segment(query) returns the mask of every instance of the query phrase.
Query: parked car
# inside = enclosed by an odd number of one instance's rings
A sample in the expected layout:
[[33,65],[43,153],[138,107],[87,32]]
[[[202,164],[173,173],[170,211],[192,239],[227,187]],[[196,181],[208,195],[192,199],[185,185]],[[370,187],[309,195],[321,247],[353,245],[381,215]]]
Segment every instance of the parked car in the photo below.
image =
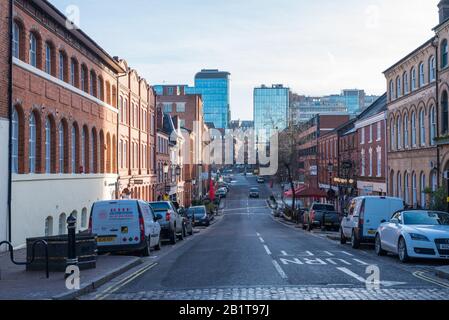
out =
[[144,256],[149,256],[152,248],[159,250],[161,249],[161,227],[157,221],[161,219],[146,202],[135,200],[115,200],[113,201],[99,201],[94,203],[91,210],[89,224],[89,228],[92,233],[97,235],[97,245],[99,253],[126,252],[139,252]]
[[260,193],[259,188],[253,187],[252,189],[251,187],[249,194],[249,198],[260,198]]
[[385,221],[389,221],[393,214],[404,209],[404,203],[402,199],[389,197],[372,197],[359,197],[352,200],[349,206],[349,209],[342,220],[340,231],[341,243],[345,244],[347,239],[351,239],[351,244],[354,249],[358,248],[361,243],[367,243],[374,242],[377,230],[381,223]]
[[410,211],[401,211],[395,214],[390,221],[382,223],[378,229],[375,238],[375,250],[378,255],[384,255],[388,252],[398,254],[400,261],[404,263],[413,258],[436,259],[449,259],[449,213],[423,210],[412,210]]
[[226,188],[221,188],[217,190],[216,195],[217,197],[222,198],[226,198],[227,196],[228,191],[227,190]]
[[187,209],[186,209],[182,207],[178,210],[178,212],[181,216],[183,219],[184,229],[186,234],[191,236],[195,234],[194,233],[193,226],[194,228],[193,221],[188,217],[187,213]]
[[340,221],[338,213],[336,210],[334,205],[330,204],[317,203],[313,203],[309,210],[306,210],[303,215],[303,229],[311,230],[315,227],[321,228],[324,230],[329,230],[333,229],[338,231],[340,227]]
[[172,202],[166,201],[162,201],[158,202],[151,202],[149,203],[151,207],[155,213],[161,215],[161,219],[159,219],[159,223],[161,226],[161,234],[163,238],[169,240],[172,244],[176,244],[177,240],[183,240],[186,233],[185,232],[183,220],[182,216],[180,216]]
[[257,182],[260,184],[264,184],[265,183],[265,179],[262,177],[258,177]]
[[198,206],[194,207],[190,207],[187,211],[187,215],[190,220],[193,221],[194,226],[210,226],[211,220],[210,215],[209,215],[205,206]]

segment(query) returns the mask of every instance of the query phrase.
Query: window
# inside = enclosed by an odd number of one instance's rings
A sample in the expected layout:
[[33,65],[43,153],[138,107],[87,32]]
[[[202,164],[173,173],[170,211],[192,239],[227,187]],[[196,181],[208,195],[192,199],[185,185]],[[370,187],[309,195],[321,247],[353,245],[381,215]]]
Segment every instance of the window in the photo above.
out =
[[400,173],[398,173],[397,180],[397,192],[396,196],[398,197],[402,197],[402,198],[404,197],[403,193],[402,184],[402,177]]
[[124,117],[123,109],[124,107],[123,102],[124,104],[123,100],[124,101],[122,96],[120,96],[119,99],[119,111],[120,121],[122,124],[124,120],[123,116]]
[[362,145],[365,144],[365,128],[363,128],[365,127],[361,128],[361,143]]
[[372,177],[373,175],[373,151],[371,148],[369,151],[369,176]]
[[36,171],[36,136],[37,138],[36,129],[36,121],[35,114],[31,112],[29,123],[29,169],[30,173],[35,173]]
[[392,118],[390,125],[390,150],[394,151],[392,150],[396,149],[394,147],[395,137],[396,139],[395,132],[395,126],[394,121]]
[[420,87],[423,87],[425,84],[425,78],[424,63],[421,63],[419,66],[419,83]]
[[77,67],[77,63],[75,59],[73,58],[71,59],[70,72],[70,83],[72,86],[76,86],[77,85],[76,80]]
[[437,171],[433,171],[432,173],[431,180],[431,187],[433,192],[435,192],[437,190],[438,186],[438,180]]
[[405,115],[404,118],[403,122],[404,130],[404,147],[407,148],[409,147],[409,129],[408,124],[409,126],[408,119],[408,115]]
[[425,146],[426,144],[426,140],[425,123],[425,115],[424,110],[421,110],[419,115],[420,133],[420,142],[421,146]]
[[125,98],[124,105],[124,119],[126,124],[129,124],[129,120],[128,103],[128,99]]
[[402,149],[402,139],[401,135],[402,131],[401,124],[401,120],[400,116],[397,120],[396,130],[397,132],[397,147],[398,149]]
[[125,168],[128,168],[128,142],[126,141],[124,141],[123,155],[124,163]]
[[431,82],[436,80],[436,62],[435,57],[432,56],[429,60],[429,81]]
[[48,237],[53,236],[53,218],[49,216],[49,217],[46,218],[45,223],[45,236]]
[[399,98],[401,96],[402,90],[401,85],[401,81],[400,77],[397,77],[396,82],[396,98]]
[[163,110],[164,113],[171,113],[172,111],[172,104],[170,103],[164,103]]
[[85,208],[82,209],[81,220],[81,228],[85,229],[86,228],[88,227],[87,218],[87,209]]
[[383,148],[379,147],[377,149],[377,177],[381,177],[382,175],[382,149]]
[[65,80],[65,76],[66,72],[65,68],[66,58],[64,53],[62,52],[60,52],[59,55],[59,79],[63,81]]
[[411,91],[417,90],[416,89],[416,70],[414,67],[411,72]]
[[391,102],[394,98],[394,84],[392,80],[390,82],[389,88],[390,86],[389,90],[390,94],[390,100]]
[[448,44],[447,40],[444,40],[441,45],[441,68],[446,68],[448,65]]
[[448,132],[449,116],[448,107],[448,95],[446,91],[444,91],[442,95],[441,103],[442,107],[442,132],[443,134],[447,134]]
[[84,127],[82,131],[81,144],[81,166],[82,170],[81,173],[85,173],[86,161],[86,133]]
[[104,101],[104,90],[103,79],[100,77],[98,77],[98,82],[97,86],[98,94],[98,98],[102,101]]
[[37,67],[37,40],[34,34],[32,32],[30,35],[29,60],[29,64],[33,66],[33,67]]
[[89,165],[90,173],[96,173],[96,171],[94,167],[95,163],[94,164],[95,152],[96,152],[95,143],[96,138],[95,137],[95,132],[93,129],[92,132],[90,136],[89,146],[90,148]]
[[52,48],[50,44],[48,43],[46,43],[45,48],[45,72],[49,74],[52,74]]
[[19,59],[20,55],[20,29],[18,25],[14,21],[12,31],[13,32],[12,47],[12,53],[15,58]]
[[422,208],[426,208],[427,207],[426,202],[426,195],[425,191],[426,187],[426,178],[424,173],[421,173],[420,182],[420,188],[421,194],[420,198],[421,202],[421,206]]
[[373,141],[373,127],[374,126],[370,125],[369,130],[369,143],[372,143]]
[[90,73],[90,77],[89,86],[90,84],[89,91],[90,95],[96,97],[96,76],[94,72],[95,71],[91,71]]
[[418,203],[417,198],[417,180],[416,173],[413,173],[412,176],[412,204],[415,208]]
[[361,175],[362,177],[365,176],[365,169],[366,163],[365,156],[365,152],[362,148],[361,155]]
[[430,142],[433,147],[435,145],[435,141],[434,140],[436,137],[437,127],[436,122],[436,118],[435,107],[433,106],[431,107],[430,116]]
[[64,124],[61,122],[59,125],[58,132],[59,140],[59,144],[58,148],[59,152],[58,151],[59,157],[59,171],[60,173],[64,173],[65,172],[64,163],[65,154],[64,150],[65,146],[65,133]]
[[67,233],[66,222],[67,218],[65,213],[62,213],[59,217],[59,235],[63,235]]
[[412,147],[416,147],[417,145],[416,122],[416,116],[415,112],[413,112],[411,118],[412,116],[411,121],[412,138],[411,145],[412,143]]
[[81,70],[81,74],[80,78],[81,84],[81,90],[87,93],[88,91],[88,86],[87,88],[88,80],[88,74],[87,67],[84,65],[82,65]]
[[45,125],[45,170],[46,174],[51,173],[51,143],[52,145],[51,137],[52,133],[51,132],[51,122],[49,118],[47,117]]
[[403,75],[403,80],[404,94],[407,94],[409,91],[409,81],[408,74],[406,71]]
[[176,111],[179,113],[184,113],[186,108],[186,104],[184,103],[177,103],[176,106]]
[[18,173],[19,171],[19,159],[18,155],[19,145],[19,115],[16,108],[14,108],[12,116],[12,138],[11,136],[12,143],[12,152],[11,156],[12,162],[12,172],[14,173]]
[[383,123],[379,122],[377,124],[377,141],[381,141],[382,137],[382,124]]
[[77,147],[76,149],[77,143],[77,131],[75,125],[72,126],[71,135],[71,160],[72,172],[74,175],[77,171],[77,160],[76,162],[77,156]]
[[404,200],[406,204],[410,204],[409,189],[409,175],[410,174],[406,173],[404,175]]

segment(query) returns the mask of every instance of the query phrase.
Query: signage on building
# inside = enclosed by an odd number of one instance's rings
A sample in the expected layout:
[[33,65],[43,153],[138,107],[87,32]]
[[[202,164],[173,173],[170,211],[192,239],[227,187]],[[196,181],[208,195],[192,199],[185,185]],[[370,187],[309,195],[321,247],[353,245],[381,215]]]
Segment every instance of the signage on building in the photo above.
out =
[[310,166],[310,175],[313,176],[317,176],[318,174],[318,167],[316,166]]
[[144,183],[144,181],[142,180],[135,180],[133,181],[135,185],[143,185]]

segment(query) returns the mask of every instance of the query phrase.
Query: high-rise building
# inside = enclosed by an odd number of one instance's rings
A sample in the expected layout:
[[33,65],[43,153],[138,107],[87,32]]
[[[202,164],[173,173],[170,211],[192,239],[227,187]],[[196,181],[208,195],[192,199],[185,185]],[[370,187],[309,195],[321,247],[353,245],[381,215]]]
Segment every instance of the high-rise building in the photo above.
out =
[[259,143],[263,143],[268,142],[269,138],[274,130],[281,131],[285,129],[288,125],[289,100],[290,90],[281,84],[268,87],[264,85],[254,89],[254,125],[255,131],[258,136]]
[[352,89],[350,90],[343,90],[341,95],[350,114],[357,114],[361,112],[365,107],[365,90]]
[[201,94],[203,100],[204,116],[205,122],[210,122],[214,123],[215,128],[226,129],[228,128],[231,116],[230,115],[230,72],[219,71],[218,69],[204,69],[195,75],[195,87],[186,87],[184,91],[188,94]]

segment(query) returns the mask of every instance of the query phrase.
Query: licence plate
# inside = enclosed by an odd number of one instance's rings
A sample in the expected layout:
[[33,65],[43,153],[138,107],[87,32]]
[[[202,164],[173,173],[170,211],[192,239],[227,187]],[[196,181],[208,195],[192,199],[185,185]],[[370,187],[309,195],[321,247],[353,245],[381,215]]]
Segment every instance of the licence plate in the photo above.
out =
[[115,241],[116,237],[98,237],[97,240],[98,243],[112,242]]
[[369,235],[373,235],[376,234],[376,230],[369,230],[368,233]]
[[441,244],[440,247],[440,249],[445,250],[449,250],[449,244]]

